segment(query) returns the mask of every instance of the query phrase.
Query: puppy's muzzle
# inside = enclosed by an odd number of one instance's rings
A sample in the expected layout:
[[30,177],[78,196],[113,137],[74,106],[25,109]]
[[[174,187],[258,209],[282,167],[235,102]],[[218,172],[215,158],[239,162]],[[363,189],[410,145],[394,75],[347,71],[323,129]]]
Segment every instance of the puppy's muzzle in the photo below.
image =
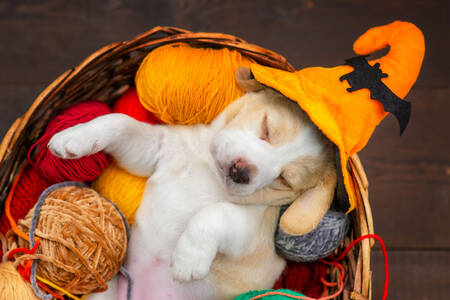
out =
[[229,176],[232,180],[234,182],[238,184],[248,184],[250,180],[250,176],[249,174],[250,172],[248,164],[244,161],[240,159],[238,159],[230,166],[229,171]]

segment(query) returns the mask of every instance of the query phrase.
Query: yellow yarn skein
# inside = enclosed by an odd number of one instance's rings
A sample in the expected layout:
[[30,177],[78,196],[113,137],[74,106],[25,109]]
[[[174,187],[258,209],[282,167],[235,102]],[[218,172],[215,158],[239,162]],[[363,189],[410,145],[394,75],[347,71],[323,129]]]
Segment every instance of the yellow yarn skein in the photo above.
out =
[[185,43],[176,43],[159,47],[149,53],[140,65],[135,78],[136,87],[141,102],[144,107],[156,115],[159,119],[168,124],[183,124],[187,125],[199,123],[209,123],[229,104],[244,94],[243,90],[236,84],[235,73],[238,67],[251,65],[252,60],[241,55],[238,51],[227,49],[195,48]]
[[30,300],[35,299],[39,299],[34,293],[31,284],[25,281],[18,272],[14,266],[13,262],[7,262],[0,263],[0,299]]
[[135,213],[141,202],[145,187],[148,178],[136,176],[129,173],[117,165],[117,162],[111,163],[93,183],[92,188],[116,204],[119,209],[120,209],[130,225],[134,222]]

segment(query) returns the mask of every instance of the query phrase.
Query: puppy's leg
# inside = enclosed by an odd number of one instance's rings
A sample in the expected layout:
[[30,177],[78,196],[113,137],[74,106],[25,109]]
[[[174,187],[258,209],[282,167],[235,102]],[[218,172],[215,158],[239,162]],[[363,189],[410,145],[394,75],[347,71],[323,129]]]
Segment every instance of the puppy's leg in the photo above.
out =
[[108,114],[94,119],[89,122],[77,125],[62,131],[53,136],[48,145],[52,153],[57,156],[66,159],[73,159],[96,153],[103,150],[113,156],[118,162],[122,166],[134,174],[147,177],[152,174],[159,155],[164,136],[165,129],[161,126],[153,126],[136,120],[124,114]]
[[174,278],[183,282],[187,282],[205,278],[209,272],[210,266],[216,255],[219,252],[232,257],[240,257],[253,251],[256,246],[256,239],[262,218],[267,207],[263,206],[241,206],[226,202],[222,202],[207,207],[198,212],[190,221],[185,231],[179,239],[172,257],[172,270]]
[[328,210],[333,200],[337,177],[336,172],[330,171],[322,182],[314,187],[308,190],[298,197],[289,207],[280,218],[280,227],[287,233],[293,235],[301,235],[306,234],[315,228],[316,228],[320,221]]

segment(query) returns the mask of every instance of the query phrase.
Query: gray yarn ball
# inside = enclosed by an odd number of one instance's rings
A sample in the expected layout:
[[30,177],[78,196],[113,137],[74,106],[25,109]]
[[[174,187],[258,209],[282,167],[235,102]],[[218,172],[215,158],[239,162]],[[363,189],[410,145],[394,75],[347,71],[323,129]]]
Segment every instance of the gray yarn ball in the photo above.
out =
[[348,215],[343,213],[329,210],[325,215],[315,229],[304,235],[295,236],[285,233],[279,226],[275,234],[275,246],[278,254],[283,257],[289,260],[299,262],[312,262],[328,256],[341,244],[349,228],[350,221]]

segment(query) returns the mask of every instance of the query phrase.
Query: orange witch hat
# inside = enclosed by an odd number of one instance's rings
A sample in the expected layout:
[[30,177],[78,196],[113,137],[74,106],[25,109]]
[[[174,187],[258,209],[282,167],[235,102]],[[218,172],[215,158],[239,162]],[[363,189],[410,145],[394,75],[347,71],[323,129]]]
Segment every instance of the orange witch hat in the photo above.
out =
[[[374,130],[387,114],[386,104],[372,99],[373,91],[366,88],[356,90],[354,86],[350,86],[351,78],[350,74],[357,69],[347,65],[330,68],[317,67],[307,68],[292,73],[252,63],[251,70],[256,80],[265,85],[274,88],[290,99],[296,101],[318,127],[338,148],[341,174],[350,207],[349,211],[356,207],[355,192],[347,166],[347,162],[350,156],[361,150],[367,143]],[[422,32],[414,25],[407,22],[396,21],[387,25],[372,28],[357,39],[353,46],[355,54],[366,55],[390,45],[390,50],[385,57],[367,62],[376,70],[379,64],[380,69],[379,74],[382,83],[397,97],[396,101],[401,101],[407,94],[418,77],[425,51],[424,38]],[[402,131],[406,124],[399,119]],[[381,76],[382,72],[388,75]]]

